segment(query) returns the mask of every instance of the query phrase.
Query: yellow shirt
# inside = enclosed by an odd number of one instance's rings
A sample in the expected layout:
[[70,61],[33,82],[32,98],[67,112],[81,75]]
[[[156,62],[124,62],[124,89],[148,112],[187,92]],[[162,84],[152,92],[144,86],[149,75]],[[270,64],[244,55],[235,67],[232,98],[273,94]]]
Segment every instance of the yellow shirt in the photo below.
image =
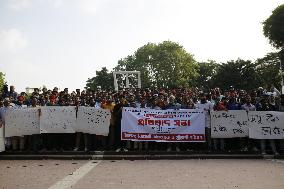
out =
[[101,108],[106,109],[108,109],[112,112],[114,108],[115,104],[116,103],[111,102],[113,103],[105,103],[101,105]]

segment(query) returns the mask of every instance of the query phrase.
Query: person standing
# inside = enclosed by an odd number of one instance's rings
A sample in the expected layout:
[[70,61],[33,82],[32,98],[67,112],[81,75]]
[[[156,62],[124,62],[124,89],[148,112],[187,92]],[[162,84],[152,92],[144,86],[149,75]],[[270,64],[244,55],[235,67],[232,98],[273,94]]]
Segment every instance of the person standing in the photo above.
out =
[[120,95],[119,97],[119,101],[114,107],[113,111],[115,127],[115,145],[117,148],[116,152],[118,152],[122,150],[124,151],[128,151],[125,147],[125,142],[121,140],[121,127],[122,111],[123,107],[129,107],[129,105],[124,95]]
[[[12,149],[16,151],[17,150],[23,151],[25,148],[25,141],[26,137],[24,136],[14,136],[11,138],[12,142]],[[18,96],[18,100],[15,106],[13,107],[19,109],[27,108],[27,105],[24,105],[24,100],[25,100],[23,96]]]
[[213,110],[213,104],[206,99],[206,95],[203,93],[201,93],[200,96],[200,102],[197,103],[196,107],[204,112],[205,116],[205,131],[207,146],[207,150],[211,151],[211,126],[210,111]]
[[[5,130],[5,115],[7,111],[11,108],[12,108],[10,104],[10,102],[9,98],[5,98],[3,103],[4,105],[4,106],[0,108],[0,127],[4,127],[4,131]],[[11,137],[6,137],[5,140],[5,145],[8,150],[12,149],[11,148]],[[3,131],[3,136],[4,134],[4,133]]]
[[[276,149],[275,140],[273,139],[260,139],[260,141],[261,151],[262,155],[266,155],[266,142],[268,141],[272,150],[275,155],[279,155],[279,154]],[[270,105],[267,98],[262,98],[259,105],[257,109],[257,111],[274,111],[274,110]]]
[[[248,94],[247,93],[245,100],[245,102],[241,107],[242,110],[246,110],[247,112],[252,111],[256,111],[256,107],[253,103],[252,105],[252,100],[250,95]],[[247,144],[242,143],[243,147],[242,145],[242,151],[248,151],[249,146],[251,146],[253,151],[258,151],[258,149],[256,147],[255,141],[254,143],[251,139],[242,139],[248,141],[246,142]]]
[[[176,102],[175,103],[175,99],[176,99],[174,95],[171,95],[169,98],[168,102],[165,107],[165,109],[170,109],[177,110],[181,109],[181,104],[180,104]],[[171,152],[172,150],[172,146],[176,145],[175,146],[175,150],[178,152],[180,152],[180,147],[179,143],[176,143],[176,144],[172,142],[169,142],[167,145],[167,152]]]
[[[108,109],[112,115],[113,111],[113,110],[115,106],[115,103],[114,103],[111,95],[108,95],[105,102],[101,104],[101,108],[104,109]],[[107,147],[107,141],[108,137],[106,136],[96,136],[100,138],[102,143],[102,147],[105,148]],[[112,138],[109,140],[113,141],[113,127],[111,123],[113,122],[111,120],[109,128],[110,133],[109,131],[109,138]]]

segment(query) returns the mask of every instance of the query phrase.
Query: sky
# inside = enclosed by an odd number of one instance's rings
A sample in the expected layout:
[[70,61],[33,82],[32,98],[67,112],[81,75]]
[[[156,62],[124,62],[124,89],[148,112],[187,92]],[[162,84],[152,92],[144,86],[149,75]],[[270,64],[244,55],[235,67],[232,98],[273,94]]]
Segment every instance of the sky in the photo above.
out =
[[264,36],[262,29],[262,22],[271,15],[272,10],[284,2],[284,0],[159,0],[0,0],[0,71],[4,73],[8,85],[14,85],[18,92],[25,91],[25,87],[40,87],[44,85],[48,88],[58,87],[63,90],[66,86],[70,90],[81,89],[85,87],[87,79],[95,76],[95,71],[105,67],[110,70],[117,65],[118,60],[132,54],[140,47],[150,42],[157,43],[167,40],[177,42],[183,46],[189,53],[193,54],[196,61],[214,60],[218,62],[225,62],[239,58],[253,61],[275,51]]

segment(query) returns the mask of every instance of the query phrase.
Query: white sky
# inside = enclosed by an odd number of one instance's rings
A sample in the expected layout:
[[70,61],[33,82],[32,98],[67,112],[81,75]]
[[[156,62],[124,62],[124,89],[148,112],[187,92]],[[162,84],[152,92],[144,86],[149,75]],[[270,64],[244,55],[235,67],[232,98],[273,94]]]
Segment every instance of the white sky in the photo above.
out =
[[269,52],[275,51],[269,44],[267,39],[263,35],[261,22],[270,16],[272,10],[284,2],[283,0],[158,0],[0,0],[0,70],[6,74],[6,79],[9,85],[15,85],[18,92],[25,91],[25,87],[40,87],[45,84],[49,89],[56,86],[62,89],[68,86],[70,90],[84,87],[88,78],[95,76],[95,72],[105,65],[109,70],[116,66],[118,60],[132,54],[140,47],[149,42],[157,43],[166,40],[178,42],[190,53],[194,55],[197,61],[204,61],[211,59],[221,63],[239,58],[253,60],[260,58]]

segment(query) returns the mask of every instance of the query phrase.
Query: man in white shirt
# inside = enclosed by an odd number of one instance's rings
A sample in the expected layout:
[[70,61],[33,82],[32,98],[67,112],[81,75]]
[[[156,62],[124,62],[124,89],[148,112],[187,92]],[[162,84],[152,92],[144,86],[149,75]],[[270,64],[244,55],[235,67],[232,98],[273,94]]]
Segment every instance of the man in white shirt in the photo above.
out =
[[[5,115],[7,111],[11,108],[13,107],[10,106],[10,102],[9,98],[6,98],[4,101],[4,107],[1,107],[0,110],[0,127],[5,127]],[[5,138],[5,145],[7,149],[10,149],[11,147],[11,139],[12,138],[9,137]],[[5,136],[3,131],[3,137],[2,135],[3,139]]]
[[[254,146],[252,147],[253,151],[258,151],[258,149],[256,147],[255,142],[251,139],[241,139],[242,141],[241,140],[242,149],[240,150],[244,151],[248,151],[248,147],[250,146]],[[247,95],[246,98],[246,102],[241,107],[242,110],[246,110],[247,112],[250,111],[256,111],[256,106],[251,103],[251,99],[250,95]],[[244,144],[244,140],[246,140],[246,144]]]
[[208,150],[211,150],[211,126],[210,111],[214,109],[213,108],[214,105],[206,99],[206,95],[202,93],[201,95],[200,93],[200,100],[197,104],[196,107],[199,109],[203,110],[205,115],[205,133],[206,137],[207,145]]

